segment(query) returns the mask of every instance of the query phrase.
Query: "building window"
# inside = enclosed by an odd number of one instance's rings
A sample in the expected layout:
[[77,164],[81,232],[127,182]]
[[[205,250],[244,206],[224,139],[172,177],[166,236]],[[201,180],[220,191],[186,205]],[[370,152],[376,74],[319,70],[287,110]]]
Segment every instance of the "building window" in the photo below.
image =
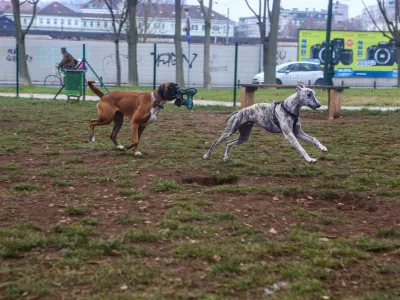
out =
[[97,22],[97,27],[101,27],[101,26],[100,22]]
[[202,31],[205,31],[205,25],[202,25]]
[[94,22],[92,20],[90,23],[90,27],[93,27]]
[[87,22],[85,20],[83,23],[84,28],[85,27],[87,26]]
[[28,19],[24,18],[24,24],[27,24],[27,20]]
[[165,24],[163,23],[161,23],[160,26],[161,29],[165,29]]
[[154,23],[154,24],[153,28],[156,29],[160,28],[160,23]]
[[43,18],[40,18],[39,21],[40,24],[43,24]]
[[78,24],[78,20],[75,20],[74,23],[76,27]]
[[170,24],[170,29],[174,30],[175,28],[175,24]]
[[64,25],[64,19],[61,19],[61,25]]
[[49,17],[47,20],[47,23],[49,26],[51,21]]
[[56,19],[54,19],[53,22],[54,25],[57,25],[58,24],[58,20]]
[[72,22],[69,18],[68,21],[68,25],[72,25]]
[[107,28],[108,27],[108,23],[106,22],[104,22],[104,27]]

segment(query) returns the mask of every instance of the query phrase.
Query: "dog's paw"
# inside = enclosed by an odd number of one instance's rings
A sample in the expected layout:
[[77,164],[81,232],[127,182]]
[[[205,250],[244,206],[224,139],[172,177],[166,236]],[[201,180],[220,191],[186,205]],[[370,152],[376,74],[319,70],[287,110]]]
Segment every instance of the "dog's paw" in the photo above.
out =
[[320,150],[326,152],[329,150],[324,146],[321,146]]
[[229,159],[228,155],[227,157],[226,155],[223,160],[226,161],[230,160]]
[[92,143],[96,142],[95,141],[95,139],[94,135],[90,135],[89,137],[89,141]]
[[209,156],[207,153],[203,156],[203,159],[207,159]]
[[312,164],[316,162],[318,160],[310,158],[308,161],[311,165]]
[[136,151],[134,155],[137,156],[142,156],[143,154],[141,152],[137,151],[137,153]]

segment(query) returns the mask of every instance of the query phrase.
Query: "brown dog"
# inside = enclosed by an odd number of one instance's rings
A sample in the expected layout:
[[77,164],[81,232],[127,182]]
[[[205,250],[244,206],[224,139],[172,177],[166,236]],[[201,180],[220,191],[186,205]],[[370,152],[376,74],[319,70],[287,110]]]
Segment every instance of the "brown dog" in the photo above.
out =
[[[88,81],[89,87],[95,94],[101,98],[97,105],[99,115],[98,119],[90,121],[91,134],[89,138],[92,143],[95,139],[94,134],[94,127],[101,125],[106,125],[114,121],[114,127],[110,137],[119,150],[128,150],[134,147],[135,155],[142,155],[139,151],[138,147],[140,138],[146,126],[155,121],[160,110],[167,101],[181,99],[180,89],[178,85],[174,83],[167,82],[160,86],[151,93],[123,91],[114,91],[104,94],[94,85],[95,81]],[[123,123],[124,116],[129,119],[133,138],[133,144],[127,147],[123,146],[118,142],[117,137],[119,131]]]

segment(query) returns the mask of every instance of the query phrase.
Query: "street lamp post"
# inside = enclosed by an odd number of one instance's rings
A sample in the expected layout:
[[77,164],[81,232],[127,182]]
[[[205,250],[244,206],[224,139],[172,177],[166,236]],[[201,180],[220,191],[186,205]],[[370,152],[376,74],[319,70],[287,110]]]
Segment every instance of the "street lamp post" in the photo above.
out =
[[331,40],[331,32],[332,16],[333,0],[329,0],[328,7],[327,23],[326,32],[326,45],[325,49],[324,68],[324,84],[327,85],[333,85],[333,81],[332,80],[334,68],[333,67],[333,63],[332,59],[333,51]]
[[227,9],[227,28],[226,41],[227,46],[229,43],[229,6]]

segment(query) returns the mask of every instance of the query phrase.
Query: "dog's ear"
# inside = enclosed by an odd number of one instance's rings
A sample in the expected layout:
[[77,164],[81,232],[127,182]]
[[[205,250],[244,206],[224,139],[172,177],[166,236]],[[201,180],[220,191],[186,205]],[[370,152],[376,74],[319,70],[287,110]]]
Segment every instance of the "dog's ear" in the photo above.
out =
[[298,82],[297,84],[296,91],[298,92],[302,89],[306,87],[304,83],[302,82]]
[[164,84],[162,85],[160,85],[158,89],[158,95],[163,98],[164,98],[164,93],[165,89]]

